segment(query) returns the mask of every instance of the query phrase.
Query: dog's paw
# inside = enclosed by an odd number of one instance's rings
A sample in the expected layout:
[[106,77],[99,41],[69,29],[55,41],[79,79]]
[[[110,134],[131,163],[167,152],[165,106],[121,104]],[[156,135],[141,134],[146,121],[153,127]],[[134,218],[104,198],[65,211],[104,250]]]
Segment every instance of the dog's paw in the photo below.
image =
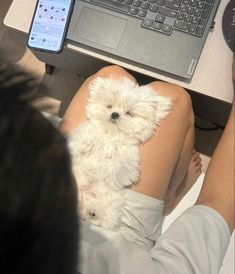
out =
[[120,222],[119,222],[122,212],[122,208],[124,203],[124,199],[123,195],[119,195],[119,193],[112,193],[114,194],[106,193],[104,196],[104,193],[99,192],[96,198],[90,199],[86,201],[83,200],[82,206],[80,209],[80,216],[83,220],[100,227],[113,230],[118,228],[120,224]]

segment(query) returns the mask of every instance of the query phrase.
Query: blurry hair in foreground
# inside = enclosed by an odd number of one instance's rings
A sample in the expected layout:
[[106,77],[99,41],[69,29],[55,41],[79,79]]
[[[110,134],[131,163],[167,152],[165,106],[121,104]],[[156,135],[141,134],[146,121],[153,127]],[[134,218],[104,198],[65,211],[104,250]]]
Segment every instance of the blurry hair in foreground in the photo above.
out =
[[35,84],[33,78],[7,65],[0,62],[0,259],[1,273],[16,274],[45,274],[49,273],[64,274],[75,273],[77,262],[78,231],[77,204],[77,189],[72,177],[70,158],[65,139],[38,111],[31,106],[31,102],[35,97],[31,92]]

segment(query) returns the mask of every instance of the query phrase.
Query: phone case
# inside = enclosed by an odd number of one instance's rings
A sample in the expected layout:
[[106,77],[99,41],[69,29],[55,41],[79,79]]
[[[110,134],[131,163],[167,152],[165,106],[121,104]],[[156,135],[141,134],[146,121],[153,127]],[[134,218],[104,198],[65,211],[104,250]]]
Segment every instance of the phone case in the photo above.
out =
[[43,48],[39,47],[32,47],[29,43],[30,36],[35,18],[36,13],[38,6],[40,2],[40,0],[37,0],[37,1],[34,12],[30,27],[28,35],[27,43],[27,47],[33,50],[45,52],[50,53],[58,54],[62,52],[64,45],[64,43],[68,29],[74,6],[75,0],[71,0],[71,1],[67,17],[66,18],[66,22],[64,28],[63,34],[61,40],[60,46],[58,50],[56,50],[56,51]]

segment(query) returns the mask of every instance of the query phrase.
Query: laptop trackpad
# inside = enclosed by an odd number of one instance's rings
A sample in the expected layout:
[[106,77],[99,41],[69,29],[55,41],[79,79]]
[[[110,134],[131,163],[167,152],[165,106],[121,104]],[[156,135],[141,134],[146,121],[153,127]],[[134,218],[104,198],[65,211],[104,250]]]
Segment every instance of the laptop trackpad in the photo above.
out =
[[101,45],[115,49],[117,49],[121,39],[127,23],[127,20],[122,19],[105,13],[88,8],[83,8],[75,28],[72,35],[78,35],[79,37]]

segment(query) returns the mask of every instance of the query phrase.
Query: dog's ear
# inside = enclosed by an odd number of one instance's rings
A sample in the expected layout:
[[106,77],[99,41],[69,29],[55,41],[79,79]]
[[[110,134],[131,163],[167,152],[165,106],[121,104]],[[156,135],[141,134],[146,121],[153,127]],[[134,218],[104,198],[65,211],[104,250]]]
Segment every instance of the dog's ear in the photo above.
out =
[[97,93],[102,93],[107,90],[108,92],[109,86],[105,78],[98,77],[91,81],[91,83],[89,85],[89,94],[91,98],[92,98],[92,97],[97,95]]
[[142,87],[138,87],[140,96],[141,96],[141,100],[142,100],[151,106],[155,109],[155,123],[158,125],[162,119],[165,119],[168,115],[172,107],[172,103],[170,98],[163,96],[158,95],[157,91],[153,90],[154,89],[149,86],[140,86]]

